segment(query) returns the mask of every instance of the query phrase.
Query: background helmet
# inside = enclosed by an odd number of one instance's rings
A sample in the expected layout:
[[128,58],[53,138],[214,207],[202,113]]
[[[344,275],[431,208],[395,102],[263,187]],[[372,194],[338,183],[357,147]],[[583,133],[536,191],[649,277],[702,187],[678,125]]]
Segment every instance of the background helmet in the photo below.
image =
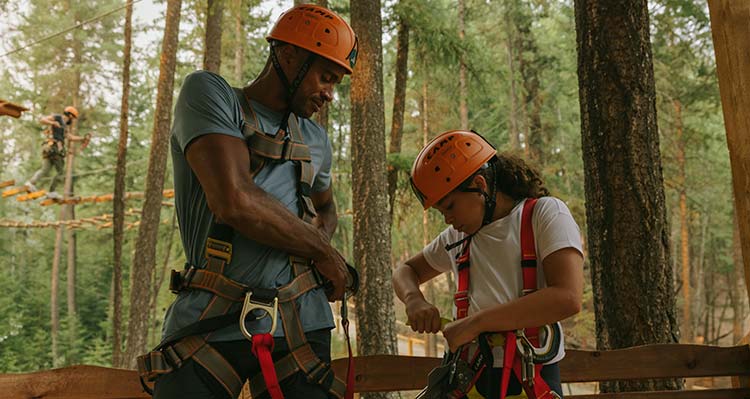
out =
[[472,131],[452,130],[441,134],[428,143],[420,152],[414,162],[411,173],[411,187],[426,210],[438,202],[476,172],[486,163],[496,155],[496,149],[480,135]]
[[355,65],[358,51],[358,44],[356,36],[349,24],[336,14],[326,8],[311,4],[296,6],[282,13],[267,37],[267,41],[276,40],[288,43],[312,52],[341,66],[346,70],[347,74],[351,74]]
[[69,115],[77,119],[79,116],[78,110],[74,107],[72,106],[68,106],[64,108],[64,113]]

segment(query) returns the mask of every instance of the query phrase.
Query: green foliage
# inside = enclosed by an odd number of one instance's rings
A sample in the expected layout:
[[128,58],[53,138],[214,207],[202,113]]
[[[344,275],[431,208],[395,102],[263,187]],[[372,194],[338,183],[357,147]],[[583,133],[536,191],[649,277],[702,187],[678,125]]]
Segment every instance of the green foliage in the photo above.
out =
[[[524,148],[511,148],[511,135],[525,134],[529,108],[517,57],[529,60],[538,75],[541,125],[545,136],[543,176],[552,193],[567,202],[585,237],[584,173],[581,154],[574,13],[571,1],[516,0],[504,2],[466,0],[466,39],[458,39],[456,1],[440,0],[402,0],[384,5],[384,68],[386,126],[390,126],[393,94],[397,19],[409,24],[411,36],[402,152],[388,155],[388,164],[399,171],[393,213],[391,258],[396,265],[417,253],[445,227],[442,216],[433,210],[424,214],[409,188],[408,171],[423,142],[421,100],[426,86],[428,138],[459,126],[458,59],[464,53],[468,69],[468,105],[470,125],[502,150],[523,154]],[[677,145],[674,100],[682,104],[683,139],[686,150],[686,188],[690,219],[690,248],[694,265],[712,276],[723,278],[734,269],[732,228],[734,221],[730,173],[706,5],[699,0],[658,0],[651,7],[652,34],[662,158],[672,230],[673,259],[678,263],[679,226]],[[78,132],[94,134],[92,145],[76,159],[75,192],[84,195],[112,193],[118,138],[124,10],[1,59],[5,68],[0,69],[0,97],[32,108],[20,119],[0,118],[0,181],[14,178],[21,184],[39,167],[40,118],[77,100],[82,114]],[[0,307],[0,372],[16,372],[52,368],[49,309],[50,275],[55,234],[53,229],[0,229]],[[62,364],[80,363],[109,365],[111,358],[112,232],[108,229],[78,231],[77,315],[66,314],[65,248],[63,252],[59,297],[61,325],[59,340]],[[143,191],[154,116],[153,112],[159,69],[163,16],[148,22],[135,22],[130,96],[127,191]],[[263,68],[267,55],[266,32],[275,14],[268,1],[242,0],[239,10],[225,2],[221,72],[233,86],[244,85]],[[67,3],[37,0],[22,4],[0,0],[0,18],[10,22],[0,30],[14,47],[25,45],[121,5],[113,0]],[[350,121],[349,77],[335,90],[335,100],[329,107],[328,131],[333,151],[334,197],[340,217],[332,242],[348,259],[352,259],[351,136]],[[189,0],[183,4],[175,93],[186,75],[202,66],[205,0]],[[184,261],[180,240],[168,224],[173,212],[165,207],[157,249],[157,281],[165,268],[181,268]],[[60,208],[0,199],[0,219],[26,222],[56,220]],[[586,284],[584,311],[565,324],[571,343],[585,347],[594,345],[593,292]],[[126,231],[123,258],[123,318],[128,311],[129,273],[137,227]],[[158,342],[163,312],[174,298],[162,281],[150,336],[151,343]],[[443,315],[451,314],[450,282],[440,280],[435,300]],[[112,213],[112,203],[78,205],[76,215],[80,218]],[[235,77],[235,47],[245,46],[242,77]],[[349,1],[331,0],[331,8],[348,18]],[[335,357],[344,355],[343,341],[334,333]],[[235,35],[235,16],[243,15],[242,36]],[[516,89],[515,111],[512,107],[511,85]],[[142,203],[132,200],[126,206],[138,209]],[[174,242],[170,250],[167,244],[172,233]],[[173,185],[168,172],[166,187]],[[520,48],[519,37],[527,42]]]

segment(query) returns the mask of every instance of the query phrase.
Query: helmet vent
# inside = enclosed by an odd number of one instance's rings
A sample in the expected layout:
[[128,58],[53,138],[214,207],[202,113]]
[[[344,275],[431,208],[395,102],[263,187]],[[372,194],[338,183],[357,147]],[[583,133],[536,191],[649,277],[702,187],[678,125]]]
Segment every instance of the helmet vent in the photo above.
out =
[[320,47],[321,46],[321,42],[316,42],[316,46]]
[[440,167],[438,166],[437,166],[434,168],[435,172],[439,172],[440,171]]
[[467,147],[470,147],[471,145],[471,143],[469,142],[467,142],[465,143]]
[[446,179],[446,182],[450,182],[451,180],[450,176],[449,178],[448,176]]
[[327,27],[325,30],[325,33],[330,33],[330,31]]

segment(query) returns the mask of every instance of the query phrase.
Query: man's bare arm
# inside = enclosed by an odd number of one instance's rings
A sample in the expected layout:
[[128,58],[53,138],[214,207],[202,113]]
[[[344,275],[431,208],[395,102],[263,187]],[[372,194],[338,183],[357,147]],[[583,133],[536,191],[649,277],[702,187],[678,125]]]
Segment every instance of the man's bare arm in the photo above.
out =
[[338,221],[337,211],[333,196],[332,185],[326,191],[313,193],[311,197],[315,209],[317,213],[317,217],[313,221],[314,225],[323,232],[328,237],[329,242],[336,229]]
[[330,299],[338,299],[342,297],[346,278],[346,267],[336,250],[329,245],[327,237],[316,227],[301,220],[277,200],[255,185],[250,172],[250,159],[246,144],[242,139],[221,134],[208,134],[195,139],[186,150],[187,161],[197,177],[206,195],[209,208],[220,221],[230,225],[238,232],[248,238],[265,245],[280,249],[295,255],[312,259],[320,272],[334,283],[334,291]]

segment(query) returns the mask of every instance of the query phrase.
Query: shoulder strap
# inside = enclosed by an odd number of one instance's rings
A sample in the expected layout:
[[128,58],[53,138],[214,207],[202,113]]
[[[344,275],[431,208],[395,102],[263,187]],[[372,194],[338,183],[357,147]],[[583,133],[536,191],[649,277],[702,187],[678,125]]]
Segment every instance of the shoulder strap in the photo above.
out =
[[524,204],[521,219],[520,235],[521,245],[521,264],[523,276],[523,290],[522,295],[526,295],[537,290],[537,260],[534,235],[532,221],[533,211],[538,198],[528,198]]

